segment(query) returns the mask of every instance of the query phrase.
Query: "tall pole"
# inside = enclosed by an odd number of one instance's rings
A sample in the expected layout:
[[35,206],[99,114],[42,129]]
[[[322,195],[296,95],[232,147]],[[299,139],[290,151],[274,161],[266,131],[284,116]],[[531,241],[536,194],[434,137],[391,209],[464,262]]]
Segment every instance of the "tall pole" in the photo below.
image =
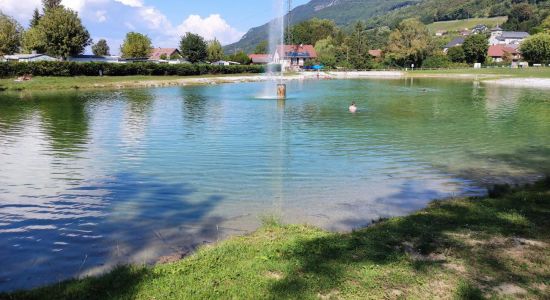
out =
[[286,30],[286,41],[289,45],[292,41],[291,34],[291,20],[292,4],[292,0],[287,0],[287,11]]

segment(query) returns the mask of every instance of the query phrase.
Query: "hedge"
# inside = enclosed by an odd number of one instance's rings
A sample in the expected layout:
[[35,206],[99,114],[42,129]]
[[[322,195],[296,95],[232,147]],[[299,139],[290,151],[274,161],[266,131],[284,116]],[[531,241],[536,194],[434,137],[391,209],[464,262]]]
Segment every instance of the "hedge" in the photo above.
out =
[[145,75],[177,75],[182,76],[212,74],[263,73],[266,67],[257,65],[234,65],[226,66],[203,64],[161,64],[145,62],[135,63],[103,63],[55,62],[41,61],[43,62],[0,62],[0,77],[10,77],[31,74],[34,76],[99,76],[101,69],[104,75],[110,76]]

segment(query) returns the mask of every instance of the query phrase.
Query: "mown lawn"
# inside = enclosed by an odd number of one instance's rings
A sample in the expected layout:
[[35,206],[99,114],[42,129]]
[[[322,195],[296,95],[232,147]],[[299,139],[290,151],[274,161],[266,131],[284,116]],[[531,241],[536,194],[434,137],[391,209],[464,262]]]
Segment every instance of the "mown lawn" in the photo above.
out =
[[509,191],[501,189],[491,197],[460,199],[434,202],[427,208],[409,216],[385,220],[367,228],[348,233],[332,233],[304,225],[281,225],[273,219],[266,221],[263,227],[251,235],[232,238],[213,246],[207,246],[179,262],[151,267],[132,266],[121,267],[101,277],[69,281],[34,290],[1,295],[2,299],[262,299],[434,299],[479,299],[485,297],[502,298],[547,299],[550,294],[550,179],[533,186]]
[[460,31],[466,28],[471,29],[475,26],[480,24],[485,25],[491,28],[497,25],[501,25],[507,21],[506,15],[501,17],[485,18],[473,18],[461,20],[435,22],[427,25],[431,32],[435,32],[439,30],[452,31]]

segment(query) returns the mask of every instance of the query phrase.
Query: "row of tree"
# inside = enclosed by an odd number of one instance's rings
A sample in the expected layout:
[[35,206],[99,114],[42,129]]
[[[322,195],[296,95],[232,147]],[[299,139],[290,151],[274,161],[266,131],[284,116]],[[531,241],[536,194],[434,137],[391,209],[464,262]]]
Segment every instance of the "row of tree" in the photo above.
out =
[[[96,44],[92,44],[92,40],[89,33],[82,23],[77,13],[61,5],[61,0],[43,0],[42,12],[35,8],[28,30],[24,29],[15,19],[0,12],[0,56],[12,54],[21,51],[29,53],[35,51],[55,57],[64,58],[81,54],[87,46],[92,46],[92,52],[96,55],[110,55],[110,48],[105,39],[100,39]],[[191,62],[217,61],[226,59],[245,64],[249,63],[249,57],[244,52],[238,52],[229,56],[225,56],[222,46],[218,40],[207,41],[197,34],[187,33],[181,38],[179,50],[184,58]],[[151,40],[147,35],[135,32],[130,32],[126,36],[124,41],[120,48],[121,56],[125,58],[143,58],[149,56],[153,48]],[[177,59],[183,57],[175,56],[162,58],[166,59]]]

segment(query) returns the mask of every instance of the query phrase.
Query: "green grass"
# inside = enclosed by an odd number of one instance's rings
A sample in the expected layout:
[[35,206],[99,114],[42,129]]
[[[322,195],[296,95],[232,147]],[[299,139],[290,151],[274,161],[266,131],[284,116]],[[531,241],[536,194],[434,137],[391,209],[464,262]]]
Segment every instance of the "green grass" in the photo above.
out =
[[441,30],[443,30],[451,32],[456,31],[460,31],[466,28],[471,29],[475,26],[481,24],[488,26],[490,28],[500,25],[506,22],[508,17],[503,16],[502,17],[484,18],[473,18],[469,19],[448,21],[436,22],[427,25],[430,31],[435,32]]
[[534,186],[495,193],[493,198],[469,198],[434,202],[427,208],[408,216],[388,219],[366,228],[347,233],[332,233],[304,225],[282,225],[273,217],[265,217],[264,226],[251,235],[232,238],[213,246],[206,246],[181,261],[152,267],[124,266],[100,277],[69,281],[34,290],[0,295],[1,299],[272,299],[393,299],[397,298],[418,299],[442,298],[455,299],[479,299],[483,297],[506,298],[547,299],[550,285],[550,180]]
[[483,79],[500,78],[504,77],[523,78],[550,78],[550,68],[544,67],[537,68],[533,67],[520,69],[514,69],[507,67],[504,68],[498,67],[493,68],[473,69],[474,68],[460,69],[436,70],[416,70],[407,72],[407,76],[416,77],[434,76],[435,77],[443,77],[455,75],[475,75],[479,76]]
[[190,76],[120,76],[112,77],[106,76],[102,77],[90,76],[62,77],[34,77],[32,80],[24,82],[15,82],[13,78],[0,79],[0,91],[43,90],[87,89],[108,88],[130,87],[154,85],[174,85],[187,79],[200,78],[209,78],[214,79],[218,77],[246,76],[254,74],[228,74],[226,75],[212,75]]

